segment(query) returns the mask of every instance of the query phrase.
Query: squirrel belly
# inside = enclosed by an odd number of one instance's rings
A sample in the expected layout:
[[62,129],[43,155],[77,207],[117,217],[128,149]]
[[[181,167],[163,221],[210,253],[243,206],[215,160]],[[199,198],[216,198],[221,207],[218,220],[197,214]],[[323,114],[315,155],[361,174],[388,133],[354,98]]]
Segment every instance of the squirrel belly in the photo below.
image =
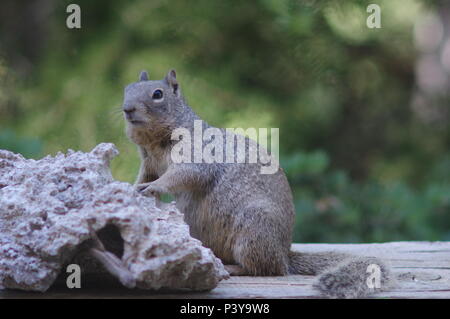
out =
[[[173,144],[171,137],[173,130],[181,128],[193,133],[195,121],[200,119],[188,105],[183,97],[175,73],[172,69],[163,80],[150,81],[146,72],[142,72],[138,82],[128,85],[125,90],[123,109],[127,127],[127,135],[139,147],[141,158],[141,165],[136,182],[137,189],[143,193],[158,196],[164,193],[172,194],[175,198],[177,207],[183,214],[192,236],[198,239],[226,264],[233,265],[232,274],[259,276],[278,276],[292,274],[319,275],[314,286],[323,296],[335,298],[363,297],[374,291],[367,283],[367,268],[374,263],[380,268],[382,289],[387,287],[390,280],[390,269],[380,260],[368,257],[359,257],[332,252],[315,254],[294,252],[290,250],[291,245],[295,213],[291,188],[281,167],[272,174],[261,174],[261,162],[227,163],[184,163],[174,162],[171,156]],[[259,146],[253,141],[245,136],[246,151],[252,146]],[[205,121],[204,128],[211,128]]]

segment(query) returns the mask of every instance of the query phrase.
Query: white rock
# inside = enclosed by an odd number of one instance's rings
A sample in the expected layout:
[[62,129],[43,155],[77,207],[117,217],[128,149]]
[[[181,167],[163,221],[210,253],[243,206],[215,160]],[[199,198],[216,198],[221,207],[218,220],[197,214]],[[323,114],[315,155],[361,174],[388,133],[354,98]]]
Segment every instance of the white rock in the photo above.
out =
[[[156,208],[154,198],[141,196],[130,184],[113,180],[109,167],[109,161],[119,153],[114,145],[102,143],[88,153],[69,151],[66,155],[59,153],[54,157],[48,156],[40,160],[28,160],[9,151],[0,150],[0,288],[12,288],[37,291],[47,291],[67,263],[73,262],[75,256],[82,256],[83,247],[90,242],[89,223],[95,232],[115,229],[120,231],[121,239],[105,238],[123,251],[121,259],[136,281],[137,287],[147,289],[170,288],[189,288],[193,290],[212,290],[220,280],[229,277],[220,260],[214,256],[211,250],[202,246],[201,242],[189,236],[189,228],[173,203],[165,205],[163,209]],[[107,249],[109,244],[104,242]]]

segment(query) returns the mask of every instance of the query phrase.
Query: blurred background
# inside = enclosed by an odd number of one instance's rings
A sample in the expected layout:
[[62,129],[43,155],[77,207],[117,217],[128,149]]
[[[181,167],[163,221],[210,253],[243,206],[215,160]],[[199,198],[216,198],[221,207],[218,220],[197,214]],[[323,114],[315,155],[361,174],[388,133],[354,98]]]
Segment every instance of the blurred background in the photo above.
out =
[[[141,69],[148,69],[151,79],[162,79],[170,68],[175,68],[187,101],[200,116],[212,125],[222,127],[280,127],[280,157],[293,189],[297,213],[294,241],[299,242],[372,242],[407,240],[450,240],[450,3],[446,1],[414,0],[328,1],[324,0],[186,1],[147,0],[119,1],[3,0],[0,4],[0,148],[22,153],[25,157],[38,158],[69,149],[89,151],[100,142],[114,142],[121,153],[111,164],[114,178],[134,183],[139,164],[137,149],[125,136],[123,119],[120,111],[124,86],[136,80]],[[368,29],[366,7],[373,1],[381,7],[381,29]],[[81,6],[81,29],[68,29],[66,8],[71,2]]]

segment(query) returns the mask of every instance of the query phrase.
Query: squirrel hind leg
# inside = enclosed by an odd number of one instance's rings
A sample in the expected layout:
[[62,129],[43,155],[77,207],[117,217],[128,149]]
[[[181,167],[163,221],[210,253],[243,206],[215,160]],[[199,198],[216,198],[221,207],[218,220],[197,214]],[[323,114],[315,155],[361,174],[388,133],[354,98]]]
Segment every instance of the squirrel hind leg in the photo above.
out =
[[[391,274],[388,266],[382,261],[376,258],[366,257],[355,257],[344,261],[333,268],[328,269],[319,276],[313,287],[318,290],[324,297],[333,298],[363,298],[375,292],[388,289],[392,283]],[[379,279],[375,278],[379,275]]]
[[248,234],[236,240],[233,252],[234,259],[242,269],[242,273],[251,276],[282,276],[288,274],[288,264],[286,256],[280,250],[279,245],[274,244],[272,239],[262,236],[258,236],[251,239],[248,238]]

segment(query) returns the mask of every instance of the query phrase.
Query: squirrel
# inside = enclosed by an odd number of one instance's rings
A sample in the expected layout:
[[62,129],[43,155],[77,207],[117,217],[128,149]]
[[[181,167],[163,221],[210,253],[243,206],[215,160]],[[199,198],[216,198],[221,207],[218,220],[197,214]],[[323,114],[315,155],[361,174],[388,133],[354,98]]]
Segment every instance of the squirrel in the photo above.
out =
[[[194,121],[201,120],[188,104],[183,96],[174,70],[170,70],[163,80],[150,80],[147,71],[140,72],[138,81],[127,85],[124,92],[123,110],[128,138],[137,145],[140,153],[141,163],[135,186],[138,192],[158,198],[162,193],[174,196],[177,207],[184,215],[185,222],[189,225],[191,235],[201,241],[203,245],[211,249],[216,256],[221,259],[230,275],[271,276],[282,276],[292,274],[319,275],[313,286],[324,296],[332,298],[352,298],[366,296],[377,289],[367,283],[369,265],[374,264],[379,266],[381,290],[391,282],[389,267],[380,259],[369,257],[358,257],[338,252],[308,253],[290,251],[295,214],[291,189],[282,167],[272,174],[260,174],[261,163],[178,162],[172,159],[171,150],[176,141],[172,139],[172,132],[179,127],[194,132]],[[245,136],[246,151],[254,141]],[[202,120],[202,129],[213,128]]]

